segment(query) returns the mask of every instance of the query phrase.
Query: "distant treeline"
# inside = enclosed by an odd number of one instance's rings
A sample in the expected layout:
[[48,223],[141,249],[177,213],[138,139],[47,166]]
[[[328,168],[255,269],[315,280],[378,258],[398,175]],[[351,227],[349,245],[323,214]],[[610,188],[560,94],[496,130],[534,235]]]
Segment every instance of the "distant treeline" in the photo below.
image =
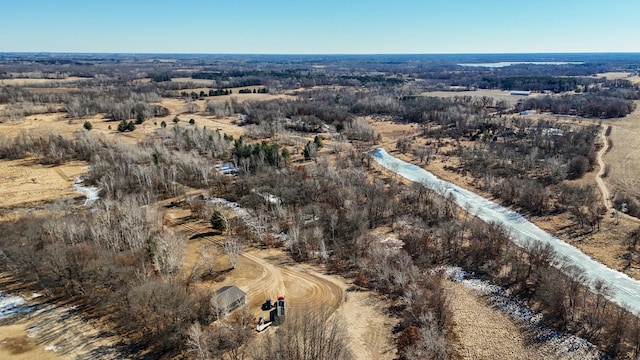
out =
[[573,115],[592,118],[611,118],[624,117],[633,111],[635,107],[634,103],[630,100],[622,98],[597,94],[586,94],[566,95],[559,97],[552,97],[550,96],[534,98],[528,98],[519,102],[516,107],[517,111],[534,110],[542,112],[550,112],[555,114],[568,115]]
[[513,77],[483,77],[479,85],[480,88],[489,88],[493,89],[498,88],[504,90],[517,90],[536,91],[540,92],[548,90],[556,93],[570,91],[575,91],[578,87],[579,82],[577,78],[545,76],[515,76]]

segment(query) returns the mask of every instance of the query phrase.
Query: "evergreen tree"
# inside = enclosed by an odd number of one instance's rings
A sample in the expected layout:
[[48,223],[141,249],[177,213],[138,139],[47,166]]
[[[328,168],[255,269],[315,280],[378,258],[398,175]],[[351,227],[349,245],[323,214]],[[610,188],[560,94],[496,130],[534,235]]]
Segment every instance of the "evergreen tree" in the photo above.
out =
[[227,231],[228,227],[228,223],[226,218],[220,211],[216,210],[215,210],[211,217],[210,222],[211,224],[213,229],[217,230],[223,233]]
[[138,112],[136,115],[136,124],[141,124],[145,121],[145,117],[143,112]]

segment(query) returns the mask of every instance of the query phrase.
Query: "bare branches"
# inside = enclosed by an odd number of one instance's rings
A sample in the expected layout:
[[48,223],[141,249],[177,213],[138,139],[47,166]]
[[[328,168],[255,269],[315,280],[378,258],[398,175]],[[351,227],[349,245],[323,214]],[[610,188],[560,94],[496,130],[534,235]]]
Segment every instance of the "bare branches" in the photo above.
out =
[[222,246],[229,259],[230,267],[234,270],[237,264],[238,258],[241,251],[242,247],[240,240],[236,237],[227,237],[223,243]]

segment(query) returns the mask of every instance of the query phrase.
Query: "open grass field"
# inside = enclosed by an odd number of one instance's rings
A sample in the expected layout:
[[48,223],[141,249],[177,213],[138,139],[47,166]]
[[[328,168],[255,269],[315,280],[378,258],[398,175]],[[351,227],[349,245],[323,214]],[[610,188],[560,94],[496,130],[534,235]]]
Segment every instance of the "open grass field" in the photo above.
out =
[[612,126],[610,137],[613,146],[604,157],[604,161],[608,164],[609,168],[608,176],[604,179],[611,189],[612,195],[621,190],[634,196],[640,199],[640,137],[637,135],[640,134],[640,101],[636,101],[636,110],[622,119],[615,119],[609,120],[605,123]]
[[15,86],[36,85],[56,83],[65,83],[87,79],[80,77],[69,77],[61,79],[55,79],[33,78],[24,78],[4,79],[0,79],[0,86],[11,85]]
[[6,160],[0,161],[0,209],[6,209],[12,207],[78,197],[80,194],[73,190],[71,186],[76,178],[87,171],[87,164],[80,162],[71,162],[58,166],[46,166],[40,165],[32,158],[17,160]]
[[595,75],[596,77],[605,78],[610,79],[608,80],[623,79],[628,80],[633,83],[636,84],[640,83],[640,76],[636,75],[626,72],[607,72],[605,73],[600,73]]

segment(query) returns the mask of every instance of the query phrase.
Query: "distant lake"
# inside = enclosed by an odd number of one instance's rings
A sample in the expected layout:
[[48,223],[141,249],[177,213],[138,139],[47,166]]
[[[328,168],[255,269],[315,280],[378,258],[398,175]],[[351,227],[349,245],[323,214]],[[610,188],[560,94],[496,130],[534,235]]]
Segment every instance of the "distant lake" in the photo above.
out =
[[474,67],[483,67],[496,68],[505,67],[513,65],[527,64],[536,65],[580,65],[585,63],[583,62],[552,62],[546,61],[542,62],[530,61],[524,61],[520,62],[504,62],[482,63],[462,63],[457,65],[461,66]]

